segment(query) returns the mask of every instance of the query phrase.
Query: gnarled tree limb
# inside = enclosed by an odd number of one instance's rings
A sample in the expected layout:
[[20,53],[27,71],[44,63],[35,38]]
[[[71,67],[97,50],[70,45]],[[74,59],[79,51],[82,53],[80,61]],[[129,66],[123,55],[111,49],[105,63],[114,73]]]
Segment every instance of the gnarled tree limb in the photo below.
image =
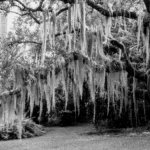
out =
[[93,1],[89,0],[87,0],[87,4],[99,12],[103,15],[107,17],[119,17],[120,16],[133,19],[137,19],[137,14],[134,12],[130,12],[126,10],[122,10],[124,9],[116,11],[115,11],[111,13],[111,12],[94,3]]
[[[130,12],[126,10],[120,9],[122,10],[115,11],[111,13],[111,12],[98,5],[94,2],[92,0],[88,0],[86,1],[88,5],[99,12],[103,15],[107,17],[119,17],[120,16],[133,19],[137,19],[137,15],[136,12]],[[69,4],[73,3],[73,1],[67,0],[60,0],[63,1],[65,3],[71,3]]]
[[144,72],[139,71],[135,69],[132,65],[126,52],[126,50],[125,46],[116,40],[111,40],[110,43],[115,46],[121,49],[124,55],[126,63],[126,70],[130,76],[134,76],[136,78],[145,82],[147,82],[147,74]]
[[148,11],[150,14],[150,0],[143,0],[147,9],[147,13]]

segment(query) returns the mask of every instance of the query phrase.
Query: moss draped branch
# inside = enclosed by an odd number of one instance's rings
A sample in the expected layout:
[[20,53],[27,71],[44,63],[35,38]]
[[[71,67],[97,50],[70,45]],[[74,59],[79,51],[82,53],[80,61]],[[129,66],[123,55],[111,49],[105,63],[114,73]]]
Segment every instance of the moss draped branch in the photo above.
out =
[[115,46],[121,49],[124,55],[125,59],[126,66],[126,70],[130,76],[133,76],[138,79],[142,81],[147,82],[147,74],[144,72],[136,70],[132,65],[128,56],[126,50],[125,46],[116,40],[111,40],[110,43]]
[[137,14],[134,12],[130,12],[126,10],[120,9],[122,10],[115,11],[111,13],[111,12],[94,3],[93,1],[89,0],[87,0],[87,4],[99,12],[103,15],[107,17],[119,17],[120,16],[133,19],[137,19]]
[[[137,15],[136,12],[131,12],[123,9],[116,11],[112,12],[112,13],[108,10],[105,9],[99,5],[98,5],[94,2],[92,0],[88,0],[86,1],[88,5],[99,12],[103,15],[107,17],[119,17],[120,16],[132,19],[137,19]],[[60,0],[63,1],[65,3],[70,3],[70,4],[74,3],[74,1],[66,0]]]

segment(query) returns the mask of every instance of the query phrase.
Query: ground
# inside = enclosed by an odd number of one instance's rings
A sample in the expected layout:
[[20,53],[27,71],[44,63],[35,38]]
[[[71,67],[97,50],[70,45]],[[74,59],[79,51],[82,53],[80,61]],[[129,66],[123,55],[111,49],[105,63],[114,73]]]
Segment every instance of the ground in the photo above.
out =
[[57,127],[47,128],[46,131],[47,131],[45,135],[28,139],[18,140],[4,141],[0,141],[0,150],[150,150],[150,136],[149,132],[145,132],[141,134],[130,133],[126,134],[116,134],[118,135],[112,134],[103,134],[105,135],[89,134],[90,133],[95,133],[95,130],[92,124],[87,124],[89,125],[81,125],[69,127]]

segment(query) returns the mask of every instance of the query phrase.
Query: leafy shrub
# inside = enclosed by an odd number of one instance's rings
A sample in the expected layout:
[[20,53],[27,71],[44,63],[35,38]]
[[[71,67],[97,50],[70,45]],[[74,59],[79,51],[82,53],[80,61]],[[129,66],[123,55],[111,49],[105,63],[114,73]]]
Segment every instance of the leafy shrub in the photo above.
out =
[[[42,126],[35,123],[30,119],[26,119],[22,121],[22,138],[29,138],[31,137],[43,135],[45,133],[43,128]],[[6,140],[15,139],[19,139],[20,137],[18,128],[18,124],[16,120],[16,123],[12,126],[8,127],[4,126],[0,129],[0,140]]]

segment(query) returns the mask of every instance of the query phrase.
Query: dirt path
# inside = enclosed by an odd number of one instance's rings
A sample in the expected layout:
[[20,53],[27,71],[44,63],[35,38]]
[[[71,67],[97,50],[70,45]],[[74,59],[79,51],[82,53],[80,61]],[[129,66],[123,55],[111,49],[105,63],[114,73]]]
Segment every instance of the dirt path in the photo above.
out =
[[79,126],[70,127],[62,128],[58,127],[54,128],[50,128],[48,129],[46,134],[40,137],[30,138],[32,139],[17,140],[2,142],[1,140],[0,145],[0,150],[150,150],[150,135],[145,135],[147,134],[141,135],[121,135],[117,136],[113,135],[87,135],[86,133],[95,131],[92,125],[81,125]]

